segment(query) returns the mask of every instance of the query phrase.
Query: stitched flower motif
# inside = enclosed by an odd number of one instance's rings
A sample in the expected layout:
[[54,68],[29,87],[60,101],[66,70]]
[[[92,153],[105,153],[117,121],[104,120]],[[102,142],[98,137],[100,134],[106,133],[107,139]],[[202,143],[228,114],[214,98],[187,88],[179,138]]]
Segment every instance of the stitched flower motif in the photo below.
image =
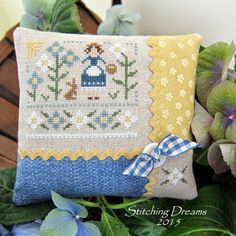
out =
[[185,47],[184,43],[180,42],[178,43],[177,44],[178,48],[183,49]]
[[42,120],[38,115],[37,112],[33,111],[31,114],[31,115],[27,120],[27,124],[29,124],[31,128],[35,130],[38,126],[39,125],[41,124]]
[[79,60],[79,57],[77,55],[76,56],[72,50],[69,50],[66,55],[63,56],[62,59],[64,61],[68,67],[72,67],[74,63],[75,62]]
[[35,72],[34,71],[31,77],[28,81],[28,84],[31,85],[33,90],[37,90],[39,85],[43,83],[44,80]]
[[191,115],[191,111],[189,110],[188,109],[185,113],[186,118],[187,117],[190,117]]
[[60,52],[62,52],[64,49],[65,48],[58,43],[59,42],[55,42],[49,47],[48,47],[47,51],[51,53],[54,57],[58,56]]
[[182,108],[182,104],[179,102],[177,102],[176,105],[176,109],[179,110]]
[[166,119],[170,116],[168,115],[170,115],[168,110],[164,110],[160,113],[162,113],[162,117]]
[[166,47],[167,43],[164,41],[160,41],[159,43],[159,47],[164,48]]
[[185,67],[187,67],[189,64],[189,62],[187,58],[185,58],[181,60],[181,64]]
[[184,74],[181,74],[177,76],[177,80],[179,83],[183,83],[184,79],[185,79],[183,75]]
[[188,86],[191,88],[193,88],[194,82],[193,84],[193,80],[191,80],[188,82]]
[[194,45],[194,41],[191,39],[190,38],[187,42],[187,44],[191,47],[195,46]]
[[173,98],[173,96],[171,92],[169,92],[165,95],[165,99],[168,101],[171,101]]
[[164,77],[160,79],[161,85],[165,87],[166,87],[168,83],[168,79]]
[[125,53],[127,50],[127,49],[121,46],[121,44],[117,42],[114,46],[109,49],[112,54],[114,54],[116,58],[120,58],[124,52]]
[[172,59],[175,59],[176,57],[176,53],[172,51],[172,52],[169,53],[169,57]]
[[85,114],[80,111],[79,111],[74,115],[76,116],[74,116],[70,119],[71,123],[75,124],[76,126],[76,128],[81,129],[84,125],[88,123],[90,119],[89,118],[88,116],[84,115]]
[[180,94],[181,97],[185,97],[186,93],[187,92],[183,89],[182,89],[179,94]]
[[183,121],[183,120],[182,116],[180,116],[176,118],[176,122],[178,125],[182,125]]
[[170,74],[175,75],[177,71],[173,66],[171,69],[170,67]]
[[49,69],[47,68],[51,66],[54,64],[52,60],[50,60],[48,56],[46,55],[48,54],[43,54],[39,60],[37,61],[36,66],[40,68],[43,72],[45,72]]
[[170,182],[174,185],[176,185],[179,181],[180,180],[183,178],[183,175],[179,169],[175,168],[174,168],[172,172],[171,171],[167,177]]
[[102,112],[101,112],[99,116],[95,118],[94,122],[95,121],[98,125],[99,124],[102,129],[104,129],[108,127],[110,123],[111,124],[113,121],[113,120],[112,116],[108,116],[110,115],[106,112],[104,111]]
[[54,112],[52,116],[48,118],[48,123],[52,125],[54,129],[58,129],[60,126],[61,125],[65,122],[65,119],[63,117],[62,118],[58,112]]
[[167,63],[163,58],[160,62],[160,66],[165,67]]
[[126,129],[129,129],[132,125],[132,123],[134,123],[139,119],[133,115],[128,109],[124,114],[124,115],[119,117],[119,121],[124,125]]
[[169,124],[167,127],[167,131],[170,132],[171,132],[175,129],[174,128],[173,124]]

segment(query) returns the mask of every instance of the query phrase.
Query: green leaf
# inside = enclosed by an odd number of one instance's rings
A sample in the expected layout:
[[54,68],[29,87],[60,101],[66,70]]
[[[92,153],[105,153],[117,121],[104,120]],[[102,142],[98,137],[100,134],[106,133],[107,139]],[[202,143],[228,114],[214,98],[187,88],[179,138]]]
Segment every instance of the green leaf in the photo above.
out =
[[129,230],[128,229],[119,219],[115,218],[107,213],[104,209],[102,212],[101,221],[101,227],[102,235],[105,236],[130,236]]
[[193,158],[194,162],[195,162],[201,165],[208,166],[209,166],[207,158],[208,150],[208,148],[196,148],[195,150],[194,148],[193,154]]
[[17,169],[13,168],[12,169],[8,169],[0,170],[0,224],[9,225],[23,223],[30,222],[35,220],[44,218],[53,207],[53,204],[50,202],[43,203],[26,206],[17,206],[12,202],[13,192],[14,183],[15,183],[16,170]]
[[195,102],[195,115],[194,117],[191,125],[192,131],[196,140],[201,146],[203,148],[208,147],[211,143],[211,138],[208,132],[213,120],[213,118],[199,103]]
[[226,72],[230,63],[235,52],[235,45],[233,44],[230,45],[226,43],[222,42],[218,42],[208,47],[201,52],[199,56],[197,71],[197,95],[202,105],[206,107],[207,98],[213,88],[227,77]]
[[65,110],[63,110],[64,114],[68,117],[71,118],[72,116],[73,115],[69,112]]
[[95,110],[87,114],[87,117],[91,117],[98,111]]
[[137,69],[136,71],[130,72],[128,73],[128,77],[133,77],[138,73]]
[[124,85],[123,81],[113,78],[111,79],[118,85]]
[[75,4],[75,0],[66,0],[68,1],[62,0],[57,0],[52,11],[52,16],[51,27],[50,31],[56,32],[73,33],[83,33],[83,30],[79,15],[78,10]]
[[75,217],[68,212],[57,209],[54,209],[47,215],[41,226],[40,231],[40,235],[43,236],[64,236],[66,235],[75,236],[78,230],[78,225],[77,225]]
[[139,222],[137,226],[136,223],[130,228],[131,235],[134,236],[162,236],[166,229],[165,227],[159,226],[155,223],[149,222],[151,221],[146,221],[144,220]]
[[214,115],[218,112],[221,112],[223,115],[226,111],[226,109],[231,108],[236,109],[236,84],[235,84],[232,82],[228,81],[224,81],[215,87],[210,94],[207,100],[207,108],[209,112],[213,115]]
[[225,130],[227,126],[226,125],[225,119],[227,119],[222,113],[218,112],[215,115],[213,122],[209,130],[209,134],[210,133],[212,138],[216,141],[218,140],[225,139]]
[[129,91],[135,88],[138,84],[138,82],[133,83],[135,84],[130,85],[130,87],[128,88],[128,92]]
[[[182,214],[179,214],[174,217],[175,220],[180,219],[180,224],[176,227],[172,226],[172,227],[163,232],[162,236],[216,236],[220,235],[229,236],[233,236],[235,231],[234,220],[235,215],[234,207],[234,203],[231,198],[228,192],[224,189],[217,186],[207,186],[199,191],[199,197],[191,201],[187,201],[182,207],[183,210],[188,210],[188,213],[182,211]],[[176,214],[178,213],[176,210]],[[202,212],[202,214],[199,213]]]

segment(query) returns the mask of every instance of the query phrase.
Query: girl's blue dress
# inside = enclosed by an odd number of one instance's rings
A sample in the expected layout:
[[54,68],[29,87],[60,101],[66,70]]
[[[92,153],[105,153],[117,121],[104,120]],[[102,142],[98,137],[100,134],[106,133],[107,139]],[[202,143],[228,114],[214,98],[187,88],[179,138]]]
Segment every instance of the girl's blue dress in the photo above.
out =
[[106,85],[106,75],[104,71],[98,64],[99,61],[102,61],[105,65],[105,61],[100,57],[99,56],[95,57],[88,56],[84,61],[83,59],[83,63],[87,61],[88,60],[90,61],[90,65],[84,70],[81,76],[81,87],[84,88],[88,88],[105,87]]

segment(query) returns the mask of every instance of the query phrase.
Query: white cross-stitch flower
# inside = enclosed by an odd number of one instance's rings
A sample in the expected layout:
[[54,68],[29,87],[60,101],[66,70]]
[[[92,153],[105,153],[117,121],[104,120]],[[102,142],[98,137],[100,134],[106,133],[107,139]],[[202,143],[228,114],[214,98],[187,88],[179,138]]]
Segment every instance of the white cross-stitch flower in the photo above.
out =
[[48,54],[43,54],[40,58],[36,63],[36,66],[40,68],[43,72],[46,72],[48,69],[48,67],[53,65],[53,61],[46,55]]
[[184,43],[180,42],[177,44],[178,48],[183,49],[185,47]]
[[167,130],[168,132],[172,132],[174,129],[174,128],[173,124],[169,124],[168,126],[167,124]]
[[169,117],[169,111],[168,110],[164,110],[160,113],[162,113],[162,117],[166,119]]
[[177,80],[179,83],[183,83],[184,79],[185,79],[183,75],[184,74],[181,74],[177,76]]
[[181,60],[181,64],[185,67],[187,67],[189,64],[189,62],[187,58],[185,58]]
[[160,79],[161,83],[162,86],[166,87],[168,83],[168,79],[164,77]]
[[192,88],[193,88],[193,80],[190,80],[188,83],[189,87]]
[[187,92],[183,89],[179,91],[181,92],[179,93],[181,97],[185,97],[186,93]]
[[124,125],[126,129],[129,129],[132,125],[132,123],[134,123],[139,119],[133,115],[128,109],[124,114],[125,115],[123,115],[119,117],[119,121]]
[[191,47],[193,47],[194,43],[195,42],[191,39],[187,41],[187,44]]
[[32,129],[34,129],[35,130],[38,126],[39,125],[41,124],[42,120],[38,115],[37,112],[33,111],[31,114],[31,115],[27,120],[27,124],[29,124],[31,128]]
[[165,48],[167,43],[165,41],[161,41],[160,40],[159,45],[161,48]]
[[192,54],[192,60],[195,61],[196,61],[197,58],[195,54]]
[[76,125],[76,128],[81,129],[84,125],[88,123],[90,119],[89,118],[89,117],[85,115],[85,114],[80,111],[78,111],[70,120],[72,123]]
[[167,63],[163,58],[160,62],[160,66],[165,67]]
[[193,102],[194,100],[194,96],[192,94],[190,97],[190,102]]
[[173,171],[168,174],[168,178],[170,182],[174,185],[176,185],[179,181],[180,180],[183,178],[183,175],[179,169],[175,168],[174,167]]
[[182,131],[182,135],[187,136],[187,129],[185,127]]
[[179,102],[177,102],[176,105],[176,109],[179,110],[182,108],[182,104]]
[[115,54],[113,55],[117,58],[120,58],[122,55],[122,53],[125,53],[127,49],[121,46],[121,44],[117,42],[116,44],[115,42],[115,45],[109,49],[112,54]]
[[170,74],[175,75],[177,71],[173,66],[171,69],[170,67]]
[[182,125],[183,121],[183,120],[182,116],[180,116],[176,118],[176,122],[178,125]]
[[171,92],[169,92],[165,95],[165,99],[168,101],[171,101],[173,98],[173,96]]
[[189,118],[191,114],[191,112],[192,111],[188,110],[185,112],[185,116]]
[[171,52],[170,51],[169,56],[171,59],[175,59],[176,57],[176,53],[175,52]]

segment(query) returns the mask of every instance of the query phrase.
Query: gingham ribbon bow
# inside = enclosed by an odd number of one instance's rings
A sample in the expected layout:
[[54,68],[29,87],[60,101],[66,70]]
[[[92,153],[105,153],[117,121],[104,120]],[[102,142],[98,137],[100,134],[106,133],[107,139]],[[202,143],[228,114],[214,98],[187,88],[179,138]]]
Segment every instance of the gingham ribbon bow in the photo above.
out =
[[158,167],[162,166],[165,162],[167,158],[171,158],[176,157],[186,152],[199,146],[199,144],[194,142],[189,141],[178,137],[171,134],[167,136],[157,144],[156,145],[151,153],[152,154],[143,153],[137,157],[137,159],[131,163],[131,164],[123,173],[123,175],[128,175],[135,176],[146,177],[150,174],[154,167]]

